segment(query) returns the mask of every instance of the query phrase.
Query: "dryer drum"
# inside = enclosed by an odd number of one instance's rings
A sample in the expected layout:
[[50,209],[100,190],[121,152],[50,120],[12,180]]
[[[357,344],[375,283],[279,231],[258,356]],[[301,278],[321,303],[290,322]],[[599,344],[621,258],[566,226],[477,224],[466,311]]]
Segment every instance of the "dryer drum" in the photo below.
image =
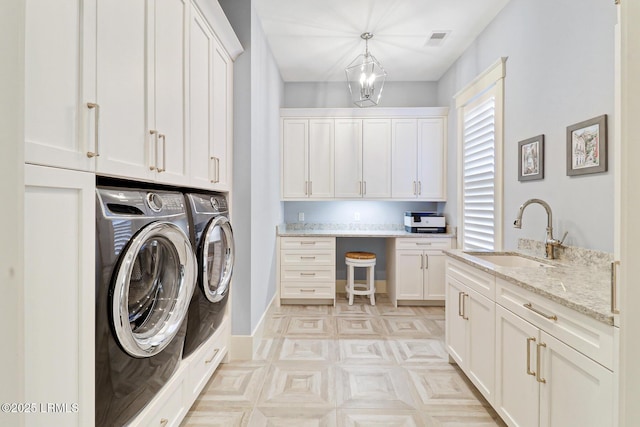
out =
[[189,240],[184,231],[174,224],[166,222],[154,222],[141,230],[132,240],[122,256],[113,285],[112,302],[112,315],[113,325],[119,344],[129,355],[140,358],[153,356],[161,352],[171,341],[177,333],[186,315],[195,285],[196,260],[191,249]]

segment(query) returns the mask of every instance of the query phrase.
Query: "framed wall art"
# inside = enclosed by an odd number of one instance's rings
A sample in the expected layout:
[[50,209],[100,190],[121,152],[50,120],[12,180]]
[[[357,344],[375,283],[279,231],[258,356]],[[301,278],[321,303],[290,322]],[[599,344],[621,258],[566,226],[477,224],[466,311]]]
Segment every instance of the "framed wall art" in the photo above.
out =
[[518,180],[522,181],[539,180],[544,178],[544,135],[539,135],[519,142],[519,147],[518,152],[519,156],[518,169]]
[[598,173],[607,171],[607,115],[602,115],[567,127],[567,175],[571,176]]

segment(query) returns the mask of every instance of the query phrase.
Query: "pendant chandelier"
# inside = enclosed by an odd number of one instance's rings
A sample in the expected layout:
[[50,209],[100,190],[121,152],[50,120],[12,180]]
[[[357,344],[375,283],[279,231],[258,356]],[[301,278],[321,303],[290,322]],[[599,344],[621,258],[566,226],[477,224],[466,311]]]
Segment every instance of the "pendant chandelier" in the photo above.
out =
[[348,85],[354,104],[360,107],[368,107],[378,105],[382,92],[387,73],[375,57],[369,52],[368,45],[368,41],[373,37],[373,33],[365,32],[360,36],[365,42],[365,53],[357,56],[345,69]]

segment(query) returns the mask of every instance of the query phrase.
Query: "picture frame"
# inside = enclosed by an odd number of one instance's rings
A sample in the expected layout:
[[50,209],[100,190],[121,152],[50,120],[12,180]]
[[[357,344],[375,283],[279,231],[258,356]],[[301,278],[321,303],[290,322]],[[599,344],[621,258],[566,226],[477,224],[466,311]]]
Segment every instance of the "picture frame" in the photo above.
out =
[[544,178],[544,135],[542,134],[519,142],[518,155],[518,181],[525,181],[540,180]]
[[567,127],[567,156],[566,163],[568,176],[573,176],[605,172],[607,171],[607,114],[583,121]]

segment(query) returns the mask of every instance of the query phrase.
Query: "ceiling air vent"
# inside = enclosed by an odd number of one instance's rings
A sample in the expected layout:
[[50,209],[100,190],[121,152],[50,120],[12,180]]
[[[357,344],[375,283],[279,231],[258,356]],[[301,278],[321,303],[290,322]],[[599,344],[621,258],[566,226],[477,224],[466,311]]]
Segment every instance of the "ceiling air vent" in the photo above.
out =
[[427,40],[427,41],[425,45],[428,46],[436,47],[441,45],[445,39],[450,33],[452,31],[435,31],[431,33],[431,34]]

